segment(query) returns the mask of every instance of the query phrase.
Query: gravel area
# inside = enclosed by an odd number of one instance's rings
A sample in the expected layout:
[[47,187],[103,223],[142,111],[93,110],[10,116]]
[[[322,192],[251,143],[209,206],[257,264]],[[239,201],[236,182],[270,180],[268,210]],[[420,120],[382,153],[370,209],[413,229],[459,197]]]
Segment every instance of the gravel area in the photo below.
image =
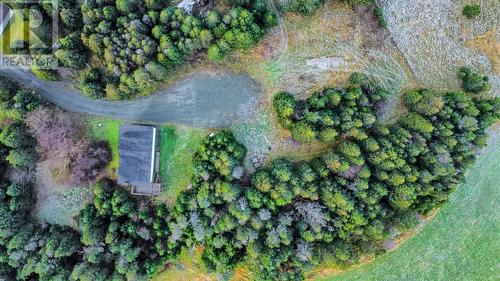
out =
[[19,81],[24,85],[34,88],[49,101],[59,106],[65,110],[138,122],[145,122],[174,123],[203,128],[215,128],[226,127],[238,120],[243,120],[251,116],[258,106],[258,102],[261,91],[252,79],[246,75],[224,72],[213,73],[204,71],[192,74],[178,81],[170,87],[149,96],[129,101],[114,101],[99,99],[92,99],[82,95],[78,90],[71,89],[61,82],[42,81],[31,73],[17,69],[0,70],[0,74],[9,76]]

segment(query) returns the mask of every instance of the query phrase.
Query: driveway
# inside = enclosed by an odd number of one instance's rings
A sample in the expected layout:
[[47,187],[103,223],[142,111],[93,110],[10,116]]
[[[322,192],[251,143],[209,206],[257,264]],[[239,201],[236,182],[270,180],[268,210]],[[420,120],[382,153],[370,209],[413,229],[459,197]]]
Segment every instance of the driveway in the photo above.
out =
[[254,81],[246,75],[224,72],[220,73],[198,72],[190,75],[178,81],[170,87],[149,96],[129,101],[114,101],[99,99],[93,99],[82,95],[79,91],[68,88],[63,82],[51,82],[41,80],[30,72],[18,69],[0,69],[0,75],[8,76],[18,81],[23,85],[34,89],[49,101],[59,106],[65,110],[137,122],[145,122],[174,123],[203,128],[216,128],[227,127],[237,120],[241,120],[251,116],[258,106],[258,102],[261,91]]

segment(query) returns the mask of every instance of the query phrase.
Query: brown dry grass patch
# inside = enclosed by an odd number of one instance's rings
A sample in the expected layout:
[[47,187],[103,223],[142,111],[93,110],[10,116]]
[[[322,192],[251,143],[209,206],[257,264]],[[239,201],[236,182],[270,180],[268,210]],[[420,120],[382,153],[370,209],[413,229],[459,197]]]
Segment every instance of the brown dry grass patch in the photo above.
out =
[[466,47],[473,48],[478,50],[486,54],[491,62],[494,74],[500,75],[500,29],[496,28],[487,32],[486,33],[466,42]]

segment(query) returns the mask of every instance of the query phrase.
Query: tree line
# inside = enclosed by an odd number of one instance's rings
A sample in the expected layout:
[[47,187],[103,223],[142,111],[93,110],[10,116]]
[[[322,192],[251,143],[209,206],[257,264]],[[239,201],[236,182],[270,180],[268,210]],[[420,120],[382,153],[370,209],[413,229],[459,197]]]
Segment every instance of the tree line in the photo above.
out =
[[[392,125],[373,125],[361,134],[344,134],[325,155],[309,161],[293,163],[285,159],[277,159],[254,173],[249,180],[234,173],[242,164],[246,151],[229,132],[222,132],[207,138],[195,156],[192,188],[181,195],[173,211],[172,224],[183,231],[180,241],[189,247],[199,244],[203,245],[203,261],[208,268],[218,272],[230,272],[243,262],[249,263],[258,280],[302,280],[304,272],[328,256],[340,265],[356,263],[362,255],[373,255],[381,251],[381,244],[389,235],[391,229],[408,230],[415,226],[417,217],[443,205],[451,194],[463,180],[468,167],[474,163],[476,150],[486,144],[486,129],[499,118],[499,99],[479,99],[460,92],[441,95],[427,90],[413,90],[403,97],[409,112]],[[363,111],[362,105],[354,105],[354,109]],[[350,93],[349,89],[338,92]]]
[[81,71],[81,87],[84,94],[96,98],[106,97],[118,99],[129,99],[139,94],[151,92],[157,83],[166,79],[176,67],[192,57],[196,53],[206,51],[210,60],[219,61],[232,50],[246,50],[255,45],[263,36],[266,29],[277,24],[276,15],[269,11],[265,0],[251,1],[234,0],[226,1],[230,8],[222,11],[210,10],[204,15],[191,15],[182,9],[170,6],[168,1],[148,1],[136,0],[102,1],[89,0],[82,6],[83,24],[81,31],[75,31],[60,40],[60,49],[55,53],[64,65],[77,69],[84,69],[87,63],[86,48],[99,59],[99,66]]

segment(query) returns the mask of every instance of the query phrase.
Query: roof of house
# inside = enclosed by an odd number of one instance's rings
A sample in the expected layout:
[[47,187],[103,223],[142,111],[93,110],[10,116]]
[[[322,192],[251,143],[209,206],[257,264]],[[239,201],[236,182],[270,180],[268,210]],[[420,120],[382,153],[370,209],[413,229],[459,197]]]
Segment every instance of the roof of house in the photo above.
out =
[[122,125],[119,130],[119,145],[118,143],[119,157],[118,182],[120,184],[139,185],[143,185],[151,183],[154,166],[154,145],[155,127],[132,125],[126,124],[128,125]]

